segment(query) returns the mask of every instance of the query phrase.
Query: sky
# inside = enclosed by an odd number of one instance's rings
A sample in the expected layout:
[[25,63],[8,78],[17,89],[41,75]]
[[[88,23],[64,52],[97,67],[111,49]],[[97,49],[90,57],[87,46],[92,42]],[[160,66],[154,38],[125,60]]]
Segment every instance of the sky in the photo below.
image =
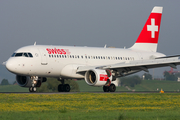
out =
[[[154,6],[163,6],[163,11],[160,31],[158,47],[157,51],[169,55],[175,55],[180,54],[180,49],[179,45],[180,41],[180,0],[174,0],[172,1],[166,0],[100,0],[33,0],[0,0],[0,63],[2,63],[8,59],[12,54],[16,50],[21,47],[29,45],[33,45],[35,41],[40,45],[55,45],[80,46],[103,47],[106,43],[108,47],[109,46],[120,48],[129,48],[134,44],[142,29],[151,11]],[[0,68],[0,76],[3,72],[8,78],[14,76],[10,73],[1,65]],[[155,74],[158,75],[159,71],[168,70],[171,68],[164,68],[162,69],[155,69]],[[180,67],[177,68],[180,70]],[[0,80],[2,77],[1,75]]]

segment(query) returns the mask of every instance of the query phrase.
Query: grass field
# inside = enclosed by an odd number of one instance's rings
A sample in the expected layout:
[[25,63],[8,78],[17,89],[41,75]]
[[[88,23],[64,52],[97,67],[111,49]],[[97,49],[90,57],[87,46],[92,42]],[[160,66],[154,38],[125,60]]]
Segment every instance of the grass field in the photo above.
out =
[[143,80],[142,83],[137,85],[133,88],[131,89],[135,89],[137,91],[157,91],[157,89],[158,87],[160,91],[161,87],[164,91],[179,91],[180,89],[180,82],[174,81],[166,81],[152,80]]
[[0,119],[5,120],[3,119],[33,120],[31,119],[40,120],[92,120],[96,119],[101,120],[122,120],[120,119],[129,120],[145,120],[143,119],[150,120],[154,119],[157,120],[175,120],[180,118],[180,101],[179,103],[180,94],[162,94],[158,93],[154,94],[125,94],[127,93],[119,94],[109,94],[111,93],[104,94],[86,93],[64,94],[47,94],[49,95],[41,94],[4,94],[0,93]]
[[0,85],[0,92],[29,92],[29,89],[27,88],[21,87],[18,85]]

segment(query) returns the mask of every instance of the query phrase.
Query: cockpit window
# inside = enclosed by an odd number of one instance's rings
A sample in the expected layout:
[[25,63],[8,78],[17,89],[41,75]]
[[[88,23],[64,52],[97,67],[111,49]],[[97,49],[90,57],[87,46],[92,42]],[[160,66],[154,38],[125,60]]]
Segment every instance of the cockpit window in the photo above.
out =
[[15,57],[18,57],[23,56],[23,53],[16,53]]
[[28,57],[28,54],[26,53],[22,54],[26,57]]
[[33,57],[31,53],[28,53],[29,57]]
[[14,54],[10,57],[32,57],[34,56],[30,53],[12,53]]
[[17,53],[13,53],[11,57],[14,57],[16,54]]

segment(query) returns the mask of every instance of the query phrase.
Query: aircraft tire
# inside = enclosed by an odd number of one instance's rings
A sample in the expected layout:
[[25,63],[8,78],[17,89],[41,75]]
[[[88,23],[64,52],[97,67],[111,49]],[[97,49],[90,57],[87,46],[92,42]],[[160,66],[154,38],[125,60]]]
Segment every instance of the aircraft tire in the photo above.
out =
[[37,88],[36,90],[36,87],[31,88],[33,89],[33,92],[36,92]]
[[103,86],[103,91],[105,92],[109,92],[109,86]]
[[37,88],[36,90],[36,87],[30,87],[29,90],[29,92],[36,92]]
[[29,87],[29,92],[32,92],[32,87]]
[[58,86],[58,92],[63,92],[64,90],[63,91],[63,86],[64,85],[60,84]]
[[69,92],[70,90],[70,85],[69,84],[65,84],[63,87],[65,92]]
[[115,92],[116,88],[117,87],[113,84],[112,83],[109,87],[109,91],[111,92]]

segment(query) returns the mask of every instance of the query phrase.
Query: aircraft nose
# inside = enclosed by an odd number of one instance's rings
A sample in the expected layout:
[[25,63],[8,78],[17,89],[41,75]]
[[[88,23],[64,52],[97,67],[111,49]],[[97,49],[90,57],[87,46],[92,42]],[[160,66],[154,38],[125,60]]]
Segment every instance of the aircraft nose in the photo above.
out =
[[10,58],[8,61],[7,60],[5,65],[7,70],[11,72],[14,72],[15,70],[15,65],[14,60],[13,62]]

